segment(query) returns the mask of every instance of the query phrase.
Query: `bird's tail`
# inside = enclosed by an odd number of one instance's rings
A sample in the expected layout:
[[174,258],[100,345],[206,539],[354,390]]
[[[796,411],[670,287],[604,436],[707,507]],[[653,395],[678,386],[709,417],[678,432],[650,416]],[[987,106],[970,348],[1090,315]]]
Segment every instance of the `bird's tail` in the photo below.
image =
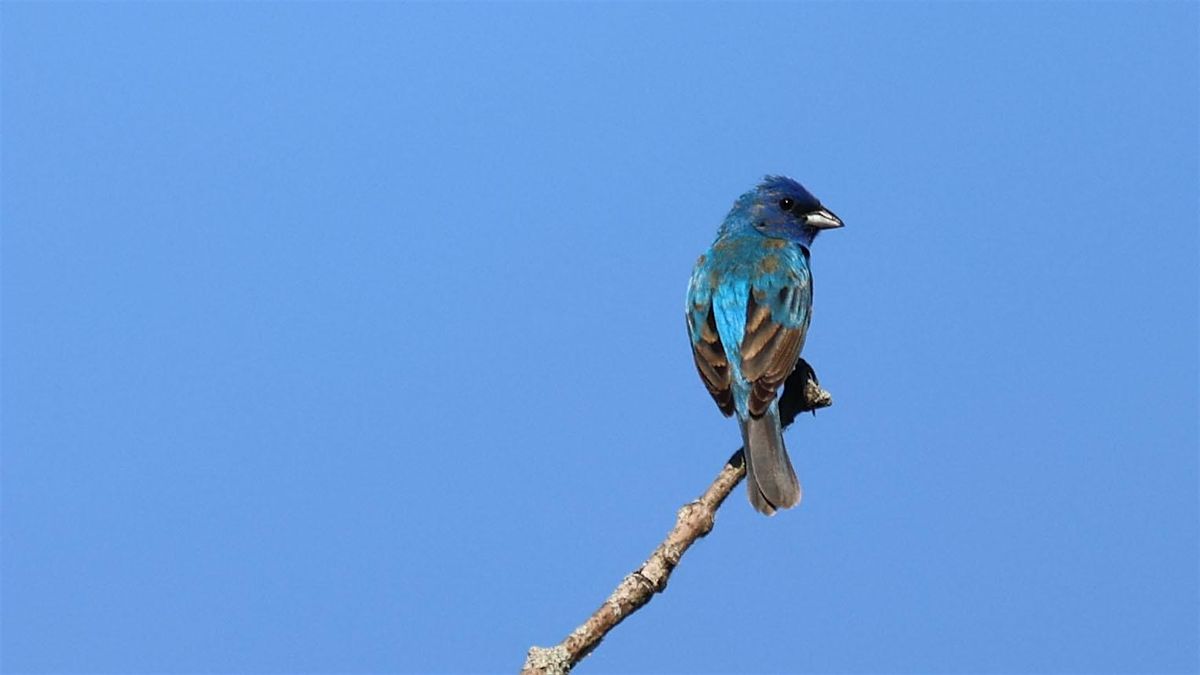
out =
[[776,510],[795,506],[800,502],[802,494],[798,479],[790,461],[784,444],[777,405],[773,402],[768,411],[760,417],[749,416],[741,421],[746,469],[746,478],[749,500],[755,509],[767,515],[773,515]]

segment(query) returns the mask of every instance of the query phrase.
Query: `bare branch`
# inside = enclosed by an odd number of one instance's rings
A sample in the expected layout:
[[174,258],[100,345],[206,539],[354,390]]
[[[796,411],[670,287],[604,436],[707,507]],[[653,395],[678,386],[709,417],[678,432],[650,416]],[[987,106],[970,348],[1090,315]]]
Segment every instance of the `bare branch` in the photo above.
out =
[[[548,648],[531,647],[521,675],[565,675],[600,643],[607,633],[627,617],[650,601],[654,594],[665,590],[669,576],[689,548],[713,529],[717,510],[745,475],[743,452],[740,448],[729,459],[716,478],[698,499],[685,505],[678,511],[675,525],[663,541],[639,568],[624,578],[604,603],[581,625],[556,646]],[[812,411],[832,405],[832,396],[821,388],[812,367],[801,359],[787,382],[779,400],[781,421],[786,428],[800,412]]]

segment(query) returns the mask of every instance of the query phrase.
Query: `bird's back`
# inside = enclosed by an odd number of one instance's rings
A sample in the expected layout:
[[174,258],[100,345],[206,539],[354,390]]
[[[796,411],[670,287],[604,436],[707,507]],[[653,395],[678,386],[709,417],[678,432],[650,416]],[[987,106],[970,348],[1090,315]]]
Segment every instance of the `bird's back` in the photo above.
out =
[[785,240],[764,237],[754,232],[739,236],[729,236],[720,238],[697,263],[689,286],[688,301],[688,323],[693,345],[703,347],[704,328],[709,325],[718,337],[730,370],[727,386],[732,388],[737,409],[744,411],[750,385],[744,371],[746,352],[745,346],[746,329],[752,307],[760,307],[768,311],[765,318],[785,329],[793,329],[801,348],[808,325],[811,303],[811,282],[806,255],[801,247]]

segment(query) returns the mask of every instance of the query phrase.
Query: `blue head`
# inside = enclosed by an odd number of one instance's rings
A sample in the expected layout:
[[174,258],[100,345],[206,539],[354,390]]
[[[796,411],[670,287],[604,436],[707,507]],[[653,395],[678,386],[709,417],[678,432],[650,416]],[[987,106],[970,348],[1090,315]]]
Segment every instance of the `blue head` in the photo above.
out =
[[757,187],[738,198],[720,229],[719,237],[756,232],[768,238],[786,239],[809,247],[818,233],[823,230],[842,227],[843,223],[816,198],[795,180],[781,176],[767,176]]

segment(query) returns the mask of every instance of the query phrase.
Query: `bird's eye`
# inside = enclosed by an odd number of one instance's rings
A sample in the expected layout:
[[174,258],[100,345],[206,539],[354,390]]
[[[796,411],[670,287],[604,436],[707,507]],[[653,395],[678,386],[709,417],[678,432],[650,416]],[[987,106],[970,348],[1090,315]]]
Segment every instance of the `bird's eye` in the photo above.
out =
[[793,208],[794,204],[793,200],[789,198],[780,199],[778,203],[780,208],[784,211],[789,211]]

